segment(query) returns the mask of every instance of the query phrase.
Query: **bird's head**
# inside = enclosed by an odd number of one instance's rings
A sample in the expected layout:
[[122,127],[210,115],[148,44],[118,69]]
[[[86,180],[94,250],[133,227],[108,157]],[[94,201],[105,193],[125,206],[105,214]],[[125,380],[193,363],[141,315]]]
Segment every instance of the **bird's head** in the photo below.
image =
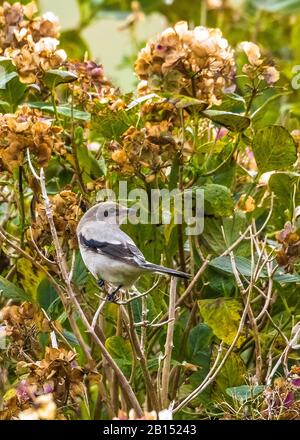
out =
[[126,207],[120,204],[110,201],[102,202],[97,204],[91,208],[85,213],[80,222],[93,221],[99,221],[104,222],[108,224],[122,224],[131,213],[135,212],[135,210]]

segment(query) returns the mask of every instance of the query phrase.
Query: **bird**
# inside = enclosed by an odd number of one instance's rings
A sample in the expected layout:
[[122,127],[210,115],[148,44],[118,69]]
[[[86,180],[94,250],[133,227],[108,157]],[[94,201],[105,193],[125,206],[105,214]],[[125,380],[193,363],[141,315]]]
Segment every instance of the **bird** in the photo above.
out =
[[90,208],[82,217],[79,222],[76,230],[80,251],[84,264],[96,280],[99,286],[103,287],[106,282],[114,286],[115,290],[111,294],[107,296],[108,301],[114,301],[117,293],[121,288],[130,289],[142,274],[155,273],[165,274],[185,279],[189,279],[190,275],[184,272],[176,270],[152,263],[147,261],[142,253],[131,238],[125,232],[121,230],[120,226],[130,214],[136,211],[115,202],[109,201],[105,201],[97,204]]

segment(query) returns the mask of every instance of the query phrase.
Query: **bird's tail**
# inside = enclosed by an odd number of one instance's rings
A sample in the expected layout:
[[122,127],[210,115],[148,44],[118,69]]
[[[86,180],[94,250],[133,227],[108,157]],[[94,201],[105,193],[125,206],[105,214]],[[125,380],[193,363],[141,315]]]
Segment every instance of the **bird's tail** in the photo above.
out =
[[166,274],[177,277],[187,279],[191,278],[191,275],[184,272],[172,269],[162,266],[158,265],[148,262],[147,262],[142,266],[146,269],[150,271]]

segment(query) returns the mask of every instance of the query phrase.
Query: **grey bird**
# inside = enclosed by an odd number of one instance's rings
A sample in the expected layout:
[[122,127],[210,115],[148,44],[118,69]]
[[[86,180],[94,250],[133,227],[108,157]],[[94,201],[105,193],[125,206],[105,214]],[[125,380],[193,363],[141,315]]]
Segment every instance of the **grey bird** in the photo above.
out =
[[130,288],[137,280],[141,275],[151,272],[160,273],[187,279],[191,277],[189,274],[149,262],[145,258],[132,239],[124,232],[119,227],[133,210],[122,205],[112,202],[102,202],[89,209],[82,217],[77,227],[77,233],[81,255],[84,262],[87,268],[96,279],[98,284],[102,287],[106,281],[117,288],[108,296],[108,300],[113,301],[118,290],[122,288]]

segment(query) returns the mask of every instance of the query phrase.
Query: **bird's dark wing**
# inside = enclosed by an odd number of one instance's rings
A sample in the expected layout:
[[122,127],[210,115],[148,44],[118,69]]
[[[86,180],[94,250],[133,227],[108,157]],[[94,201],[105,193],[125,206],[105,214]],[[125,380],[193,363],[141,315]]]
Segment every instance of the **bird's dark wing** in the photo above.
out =
[[134,244],[127,241],[121,241],[112,243],[105,241],[99,241],[91,238],[87,238],[80,232],[79,237],[80,243],[87,248],[101,254],[105,255],[110,258],[124,262],[124,263],[136,266],[143,266],[146,262],[145,258],[139,249]]

